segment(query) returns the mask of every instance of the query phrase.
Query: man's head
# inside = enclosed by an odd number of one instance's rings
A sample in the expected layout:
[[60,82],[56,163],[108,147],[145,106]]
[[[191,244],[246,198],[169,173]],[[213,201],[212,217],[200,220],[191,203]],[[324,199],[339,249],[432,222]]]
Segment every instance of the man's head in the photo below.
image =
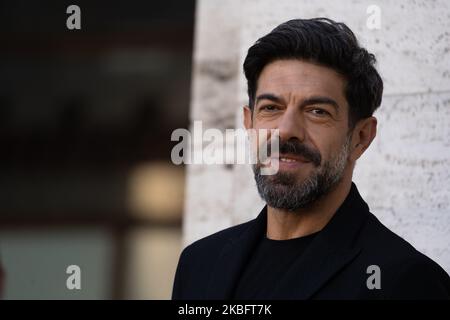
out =
[[345,177],[351,179],[354,163],[371,143],[376,134],[376,120],[372,115],[381,103],[383,83],[374,66],[375,58],[359,45],[354,35],[346,25],[328,19],[320,18],[305,20],[292,20],[282,24],[256,42],[249,50],[244,63],[244,70],[248,83],[249,105],[244,108],[244,119],[246,128],[265,129],[279,129],[280,137],[280,154],[272,154],[272,161],[279,161],[279,172],[271,176],[264,176],[260,174],[261,163],[254,167],[259,193],[270,206],[291,211],[306,207],[331,190]]

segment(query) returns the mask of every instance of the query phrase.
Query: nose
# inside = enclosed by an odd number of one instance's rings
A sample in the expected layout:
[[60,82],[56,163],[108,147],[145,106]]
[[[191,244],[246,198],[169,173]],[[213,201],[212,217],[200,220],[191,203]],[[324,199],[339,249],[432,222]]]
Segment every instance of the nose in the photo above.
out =
[[281,117],[279,119],[278,126],[280,138],[281,141],[287,141],[291,139],[297,139],[301,141],[301,142],[305,140],[305,129],[304,124],[298,109],[292,106],[293,107],[288,107]]

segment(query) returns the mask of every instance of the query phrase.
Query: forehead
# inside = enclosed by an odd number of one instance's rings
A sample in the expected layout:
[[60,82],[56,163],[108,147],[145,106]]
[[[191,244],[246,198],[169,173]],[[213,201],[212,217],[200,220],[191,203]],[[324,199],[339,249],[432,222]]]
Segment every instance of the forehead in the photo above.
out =
[[346,82],[345,78],[332,69],[324,66],[301,60],[287,59],[289,60],[277,60],[266,65],[263,69],[258,80],[256,95],[263,93],[271,93],[279,95],[293,95],[298,96],[321,95],[325,95],[335,99],[342,103],[345,102],[345,90]]

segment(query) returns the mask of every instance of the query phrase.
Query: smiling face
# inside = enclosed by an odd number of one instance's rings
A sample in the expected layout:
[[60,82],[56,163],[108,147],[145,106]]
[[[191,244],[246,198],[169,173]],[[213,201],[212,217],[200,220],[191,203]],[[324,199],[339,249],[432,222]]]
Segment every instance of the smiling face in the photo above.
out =
[[278,129],[280,137],[280,153],[271,155],[271,161],[278,161],[279,171],[275,175],[265,176],[260,174],[261,164],[255,165],[254,170],[259,192],[263,199],[272,207],[293,211],[306,207],[331,190],[341,179],[349,163],[351,135],[349,131],[349,109],[345,96],[346,80],[332,69],[301,60],[277,60],[265,66],[259,77],[254,106],[252,111],[248,108],[244,109],[244,119],[246,128],[263,129]]

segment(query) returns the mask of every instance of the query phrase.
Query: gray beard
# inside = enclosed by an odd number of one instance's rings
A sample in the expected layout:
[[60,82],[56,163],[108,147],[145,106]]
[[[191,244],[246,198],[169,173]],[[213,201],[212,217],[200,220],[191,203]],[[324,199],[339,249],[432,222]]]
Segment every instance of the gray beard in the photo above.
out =
[[296,211],[310,206],[324,195],[331,191],[341,180],[343,176],[349,154],[351,136],[349,135],[339,153],[319,167],[315,169],[313,173],[303,181],[297,181],[297,176],[291,173],[279,172],[274,175],[261,175],[261,170],[260,165],[254,165],[253,169],[258,191],[262,199],[271,207],[291,211]]

